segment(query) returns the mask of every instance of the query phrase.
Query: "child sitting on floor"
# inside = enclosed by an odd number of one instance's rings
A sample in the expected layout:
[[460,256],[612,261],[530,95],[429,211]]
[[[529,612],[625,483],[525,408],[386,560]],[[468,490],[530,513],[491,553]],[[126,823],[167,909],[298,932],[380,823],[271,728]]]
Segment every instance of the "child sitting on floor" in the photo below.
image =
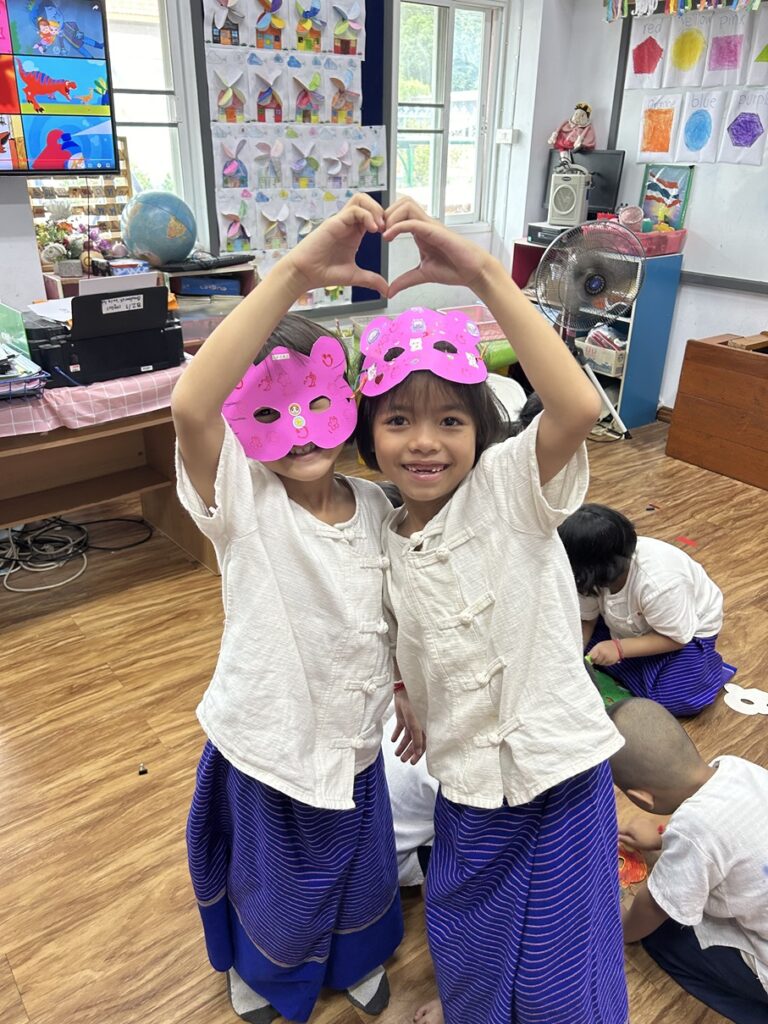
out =
[[573,571],[580,602],[584,645],[592,661],[635,695],[656,700],[676,716],[694,715],[713,702],[723,683],[723,661],[715,646],[723,616],[723,595],[700,564],[672,545],[647,537],[638,537],[632,522],[616,510],[597,504],[584,504],[558,528]]
[[768,802],[768,770],[736,756],[720,756],[707,765],[681,725],[660,704],[644,699],[629,699],[613,705],[608,712],[626,744],[609,759],[615,784],[638,806],[649,812],[672,816],[661,835],[656,827],[631,826],[620,838],[642,850],[662,850],[648,880],[642,884],[630,906],[621,908],[625,942],[642,941],[647,952],[680,986],[736,1024],[764,1024],[768,1019]]

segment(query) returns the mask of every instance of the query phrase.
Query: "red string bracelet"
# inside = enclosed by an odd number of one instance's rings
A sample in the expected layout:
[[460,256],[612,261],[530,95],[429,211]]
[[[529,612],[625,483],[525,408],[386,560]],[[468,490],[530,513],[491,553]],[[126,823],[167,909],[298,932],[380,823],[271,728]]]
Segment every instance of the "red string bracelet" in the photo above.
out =
[[393,687],[393,691],[396,693],[405,690],[405,686],[404,681],[400,680],[394,682]]
[[618,639],[612,638],[612,641],[616,647],[617,651],[619,655],[619,660],[623,660],[624,656],[623,649],[621,643]]

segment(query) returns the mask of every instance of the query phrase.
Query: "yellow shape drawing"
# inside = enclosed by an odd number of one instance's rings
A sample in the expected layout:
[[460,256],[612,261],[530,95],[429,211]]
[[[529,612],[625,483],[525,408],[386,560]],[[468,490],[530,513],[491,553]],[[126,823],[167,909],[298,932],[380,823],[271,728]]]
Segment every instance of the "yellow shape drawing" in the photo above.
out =
[[704,34],[698,29],[692,28],[684,31],[679,35],[672,46],[670,58],[674,67],[682,71],[689,71],[693,69],[701,58],[706,48],[706,40]]

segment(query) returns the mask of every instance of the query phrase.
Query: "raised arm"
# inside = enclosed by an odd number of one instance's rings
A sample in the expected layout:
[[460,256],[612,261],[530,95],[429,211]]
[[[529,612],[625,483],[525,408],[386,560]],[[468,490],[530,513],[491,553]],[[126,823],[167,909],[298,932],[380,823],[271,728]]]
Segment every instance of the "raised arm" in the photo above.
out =
[[387,295],[387,283],[378,274],[360,269],[355,262],[355,255],[365,232],[380,232],[384,224],[382,208],[366,194],[360,194],[353,197],[341,211],[321,225],[283,258],[270,273],[226,318],[213,332],[195,356],[175,387],[171,403],[174,423],[184,464],[195,489],[206,504],[213,505],[216,470],[224,434],[221,407],[254,360],[276,326],[297,299],[308,290],[329,285],[351,285],[371,288]]
[[525,297],[502,265],[486,251],[429,217],[410,198],[398,202],[388,210],[384,238],[388,241],[400,234],[411,233],[416,242],[421,258],[420,265],[405,273],[390,286],[390,297],[411,286],[429,282],[469,286],[491,311],[515,350],[530,382],[541,398],[544,409],[538,432],[537,453],[541,483],[547,483],[567,463],[588,434],[599,414],[601,405],[599,397],[560,338],[538,309]]

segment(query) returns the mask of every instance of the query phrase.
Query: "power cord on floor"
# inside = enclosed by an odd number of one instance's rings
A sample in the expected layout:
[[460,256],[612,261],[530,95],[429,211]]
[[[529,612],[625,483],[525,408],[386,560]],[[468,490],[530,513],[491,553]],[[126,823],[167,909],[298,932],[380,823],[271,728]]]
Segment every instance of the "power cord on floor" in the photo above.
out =
[[[124,518],[105,519],[74,523],[59,517],[54,517],[42,521],[9,530],[6,538],[0,540],[0,569],[4,589],[16,593],[29,593],[55,589],[71,583],[83,574],[88,564],[86,553],[88,549],[115,553],[145,543],[153,534],[153,527],[142,519]],[[137,524],[147,533],[137,541],[115,547],[100,546],[92,544],[86,526],[113,522]],[[65,579],[43,585],[16,587],[8,581],[19,572],[42,573],[55,571],[75,559],[79,559],[80,563],[76,571]]]

